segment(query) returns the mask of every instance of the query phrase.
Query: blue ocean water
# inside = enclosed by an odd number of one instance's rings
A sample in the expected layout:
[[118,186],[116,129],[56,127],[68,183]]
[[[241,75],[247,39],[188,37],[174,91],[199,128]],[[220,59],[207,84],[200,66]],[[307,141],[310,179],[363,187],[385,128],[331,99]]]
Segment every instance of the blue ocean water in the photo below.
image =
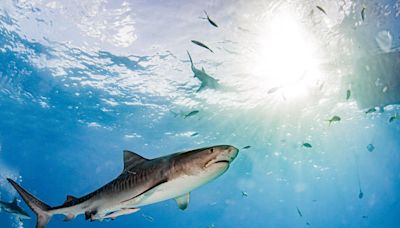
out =
[[[67,195],[81,196],[98,188],[119,175],[123,167],[122,150],[128,149],[149,158],[212,145],[231,144],[242,150],[227,172],[212,182],[192,192],[188,209],[181,211],[173,200],[146,206],[136,213],[107,222],[87,222],[82,215],[69,222],[64,222],[62,216],[54,216],[47,227],[351,227],[400,227],[400,62],[400,1],[238,1],[106,1],[2,0],[0,4],[0,201],[11,201],[17,194],[5,179],[11,178],[49,205],[61,205]],[[190,52],[196,67],[218,80],[222,88],[207,88],[196,93],[201,83],[194,77],[186,51]],[[21,199],[19,205],[31,215],[33,219],[20,221],[4,211],[0,211],[0,227],[35,227],[34,214]],[[214,54],[190,41],[197,40],[208,46]],[[207,19],[204,10],[218,27],[213,26]],[[192,116],[184,117],[193,110],[200,111]],[[340,117],[339,121],[330,121],[334,116]]]

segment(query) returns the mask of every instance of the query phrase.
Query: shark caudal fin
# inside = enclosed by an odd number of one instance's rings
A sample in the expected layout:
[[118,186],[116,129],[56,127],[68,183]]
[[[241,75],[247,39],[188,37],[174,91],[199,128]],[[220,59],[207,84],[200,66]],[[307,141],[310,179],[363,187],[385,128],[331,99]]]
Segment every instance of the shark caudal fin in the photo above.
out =
[[189,56],[190,61],[192,68],[194,66],[190,53],[187,51],[188,56]]
[[28,192],[20,186],[14,181],[8,178],[7,179],[10,183],[20,195],[28,206],[34,211],[37,216],[37,219],[36,228],[44,228],[44,227],[49,221],[51,217],[51,216],[48,212],[51,207],[44,203]]

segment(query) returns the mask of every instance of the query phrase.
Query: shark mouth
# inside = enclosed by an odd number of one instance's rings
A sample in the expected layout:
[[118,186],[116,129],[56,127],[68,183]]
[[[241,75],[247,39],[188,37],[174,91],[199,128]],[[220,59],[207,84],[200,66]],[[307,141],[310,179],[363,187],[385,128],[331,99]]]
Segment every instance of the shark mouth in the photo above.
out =
[[219,163],[228,163],[229,165],[229,161],[227,160],[221,160],[214,162],[214,164]]

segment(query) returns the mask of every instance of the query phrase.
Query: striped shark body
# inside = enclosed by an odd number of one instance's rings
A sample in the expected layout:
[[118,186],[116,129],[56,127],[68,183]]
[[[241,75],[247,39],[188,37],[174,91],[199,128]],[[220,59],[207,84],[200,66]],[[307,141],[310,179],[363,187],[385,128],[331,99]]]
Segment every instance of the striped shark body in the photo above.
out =
[[58,214],[65,215],[65,221],[71,220],[80,214],[84,214],[86,219],[91,221],[109,219],[114,219],[119,216],[137,212],[141,207],[147,205],[170,199],[175,199],[179,208],[183,210],[187,208],[189,200],[189,195],[191,191],[213,180],[222,174],[229,168],[230,164],[236,157],[238,153],[238,149],[229,145],[218,145],[169,155],[152,159],[147,159],[131,151],[124,151],[124,168],[121,174],[116,178],[110,182],[96,190],[86,195],[79,198],[72,196],[68,196],[65,202],[59,206],[52,207],[44,203],[24,189],[11,179],[7,179],[37,216],[36,228],[43,228],[49,221],[52,216]]

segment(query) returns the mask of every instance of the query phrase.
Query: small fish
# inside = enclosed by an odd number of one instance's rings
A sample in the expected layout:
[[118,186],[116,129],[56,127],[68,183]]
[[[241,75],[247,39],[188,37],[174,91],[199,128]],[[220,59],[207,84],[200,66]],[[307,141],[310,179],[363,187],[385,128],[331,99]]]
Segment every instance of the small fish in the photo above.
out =
[[296,208],[298,213],[301,218],[303,216],[299,208],[297,206]]
[[326,15],[327,15],[326,11],[320,6],[317,5],[316,8],[320,10],[320,11]]
[[351,96],[351,91],[349,90],[347,90],[346,95],[346,100],[350,100],[349,99]]
[[358,197],[360,199],[362,199],[364,194],[360,188],[360,191]]
[[387,92],[388,88],[386,85],[382,90],[383,93]]
[[367,8],[363,7],[361,11],[361,17],[364,22],[365,19],[365,9]]
[[305,223],[307,224],[305,225],[310,226],[310,223],[308,222]]
[[242,193],[242,197],[248,197],[248,193],[244,191],[240,192]]
[[193,137],[198,135],[200,133],[197,132],[192,133],[190,136]]
[[275,93],[278,89],[279,91],[280,87],[274,87],[270,89],[269,89],[267,93],[270,94]]
[[395,115],[390,117],[389,119],[389,123],[393,122],[393,121],[398,119],[398,117],[397,112]]
[[369,114],[377,111],[375,107],[369,109],[364,113]]
[[195,40],[191,40],[191,42],[199,46],[209,50],[210,52],[214,53],[209,47],[204,44],[200,42]]
[[340,117],[335,115],[336,116],[334,116],[329,120],[327,120],[329,123],[330,126],[332,122],[337,122],[341,121],[341,118]]
[[241,149],[248,149],[252,147],[249,145],[245,146]]
[[193,116],[199,113],[199,110],[195,110],[193,111],[192,111],[184,115],[184,117],[185,119],[189,117]]
[[206,11],[204,9],[204,12],[207,18],[206,18],[209,22],[209,23],[215,27],[219,27],[218,26],[214,21],[212,21]]
[[312,145],[309,143],[303,143],[302,146],[306,148],[312,148]]
[[369,144],[367,145],[367,149],[369,152],[373,152],[375,148],[373,144]]
[[367,219],[369,217],[365,215],[362,216],[363,219]]
[[152,222],[154,221],[154,218],[148,215],[142,214],[142,217],[146,219],[147,221]]

